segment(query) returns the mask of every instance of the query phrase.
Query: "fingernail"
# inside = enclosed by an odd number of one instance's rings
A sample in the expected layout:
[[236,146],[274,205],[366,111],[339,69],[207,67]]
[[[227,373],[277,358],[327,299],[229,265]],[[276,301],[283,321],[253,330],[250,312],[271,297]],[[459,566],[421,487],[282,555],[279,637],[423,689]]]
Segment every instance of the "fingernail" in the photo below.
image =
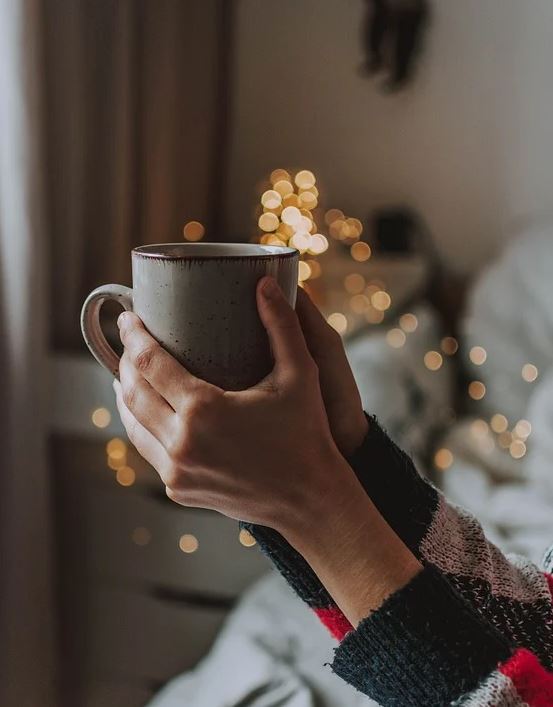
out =
[[269,276],[265,281],[262,288],[262,292],[263,296],[267,299],[277,299],[280,295],[280,289],[275,279]]
[[126,325],[128,317],[127,316],[128,313],[124,311],[119,316],[117,320],[117,324],[120,330],[124,328]]

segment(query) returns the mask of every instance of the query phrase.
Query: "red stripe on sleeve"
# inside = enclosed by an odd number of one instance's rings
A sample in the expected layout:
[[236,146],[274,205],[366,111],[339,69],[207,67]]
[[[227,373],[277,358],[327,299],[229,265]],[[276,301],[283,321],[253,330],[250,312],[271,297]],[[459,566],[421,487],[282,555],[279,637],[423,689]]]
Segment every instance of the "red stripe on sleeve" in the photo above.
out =
[[346,634],[350,632],[353,628],[351,624],[341,611],[336,607],[329,608],[315,608],[314,611],[319,619],[326,627],[334,637],[340,641],[344,638]]
[[545,572],[544,571],[544,575],[548,584],[549,589],[553,599],[553,577],[552,575]]
[[553,675],[545,670],[535,655],[526,649],[518,649],[508,661],[499,666],[499,671],[512,681],[521,699],[531,707],[551,707],[553,703]]

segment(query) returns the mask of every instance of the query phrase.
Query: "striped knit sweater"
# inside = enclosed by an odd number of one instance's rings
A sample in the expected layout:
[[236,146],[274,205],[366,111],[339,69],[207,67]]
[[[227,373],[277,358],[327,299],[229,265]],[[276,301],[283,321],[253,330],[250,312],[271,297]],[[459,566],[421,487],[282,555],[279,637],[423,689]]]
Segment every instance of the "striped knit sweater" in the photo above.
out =
[[353,628],[302,556],[274,529],[243,523],[298,595],[309,605],[338,641],[331,667],[336,674],[383,706],[428,707],[443,705],[534,707],[553,706],[553,577],[549,574],[553,566],[553,549],[546,554],[543,572],[523,557],[505,556],[485,537],[479,523],[467,512],[448,503],[440,492],[419,475],[409,457],[396,446],[371,417],[367,436],[350,463],[361,483],[385,519],[417,557],[424,569],[406,586],[387,599],[381,607]]

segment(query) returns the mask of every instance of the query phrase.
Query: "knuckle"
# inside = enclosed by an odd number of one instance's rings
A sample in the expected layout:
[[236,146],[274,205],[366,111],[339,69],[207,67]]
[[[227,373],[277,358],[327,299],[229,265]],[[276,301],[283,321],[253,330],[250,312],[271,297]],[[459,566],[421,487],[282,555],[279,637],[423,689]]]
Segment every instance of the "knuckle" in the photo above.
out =
[[141,372],[144,373],[148,372],[151,368],[158,350],[158,345],[150,345],[140,350],[134,355],[133,359],[135,367]]
[[[174,462],[182,462],[187,459],[189,459],[193,451],[193,445],[191,441],[191,435],[181,433],[173,436],[169,441],[166,448],[167,453],[170,459]],[[170,471],[171,478],[178,476],[178,473],[174,464]]]
[[129,409],[131,409],[135,406],[139,392],[136,384],[132,384],[125,387],[122,394],[124,405]]

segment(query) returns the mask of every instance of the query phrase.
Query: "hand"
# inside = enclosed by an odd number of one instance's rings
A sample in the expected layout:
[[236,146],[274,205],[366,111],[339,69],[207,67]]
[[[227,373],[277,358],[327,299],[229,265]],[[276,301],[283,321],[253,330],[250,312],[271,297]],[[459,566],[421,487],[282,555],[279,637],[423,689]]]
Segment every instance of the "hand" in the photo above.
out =
[[308,348],[319,370],[319,381],[332,434],[338,448],[346,458],[350,457],[360,446],[367,432],[368,425],[357,386],[347,359],[341,337],[326,321],[304,290],[299,288],[296,309]]
[[297,316],[272,278],[264,278],[258,286],[257,295],[259,313],[270,339],[275,361],[272,373],[257,385],[245,391],[229,392],[196,378],[185,369],[149,335],[136,315],[124,312],[119,319],[121,338],[125,348],[120,367],[120,382],[115,382],[118,409],[129,437],[139,452],[159,473],[171,498],[181,504],[215,509],[231,517],[270,526],[286,534],[298,531],[298,526],[318,516],[321,498],[334,498],[338,491],[358,482],[336,446],[331,433],[319,383],[319,372],[306,344]]

